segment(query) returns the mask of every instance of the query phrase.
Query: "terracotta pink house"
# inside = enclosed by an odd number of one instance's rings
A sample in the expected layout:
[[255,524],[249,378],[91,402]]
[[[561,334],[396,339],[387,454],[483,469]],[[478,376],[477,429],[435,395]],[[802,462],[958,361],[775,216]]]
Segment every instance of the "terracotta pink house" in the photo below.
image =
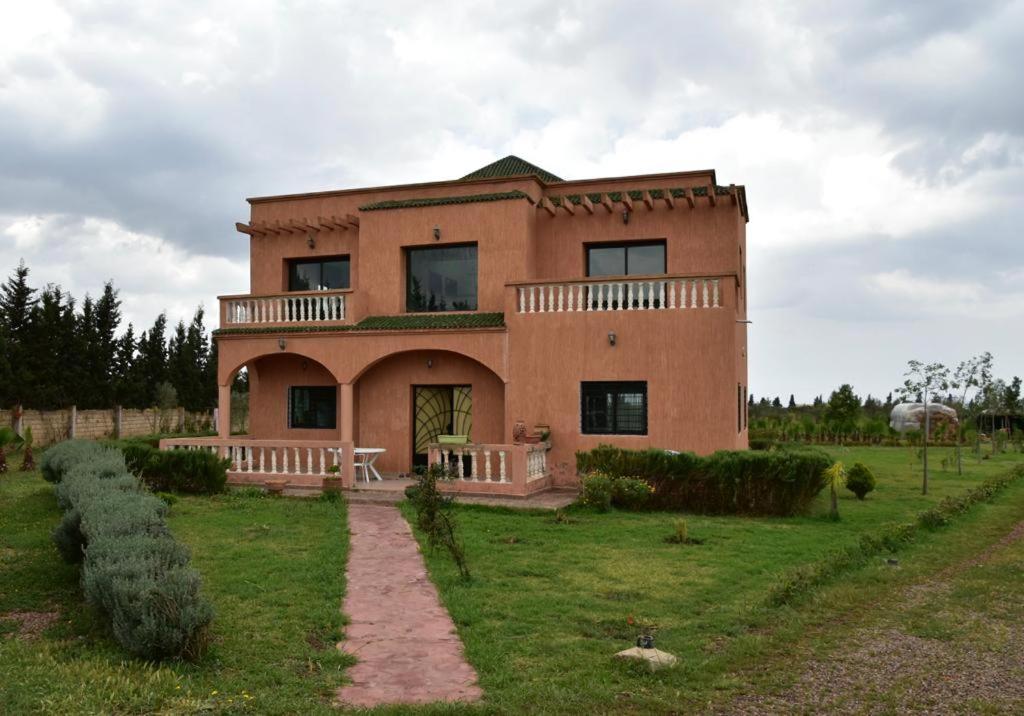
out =
[[[742,185],[720,186],[712,170],[567,181],[512,155],[455,180],[253,198],[250,221],[236,227],[250,242],[250,285],[248,293],[221,297],[218,332],[220,438],[166,443],[211,447],[230,457],[233,483],[283,479],[296,486],[317,487],[335,464],[346,487],[368,478],[406,473],[429,461],[449,463],[459,475],[451,490],[521,495],[576,482],[574,453],[602,443],[706,452],[747,447],[747,374],[746,195]],[[229,436],[230,385],[243,366],[250,380],[250,435]]]

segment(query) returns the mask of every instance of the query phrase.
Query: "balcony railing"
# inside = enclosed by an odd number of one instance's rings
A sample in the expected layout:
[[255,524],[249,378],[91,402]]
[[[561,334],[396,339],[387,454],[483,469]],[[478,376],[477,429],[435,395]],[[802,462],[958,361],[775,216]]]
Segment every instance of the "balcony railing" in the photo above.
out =
[[516,313],[653,310],[708,309],[721,308],[721,277],[708,277],[659,276],[615,279],[589,279],[516,285]]
[[276,324],[311,324],[338,323],[346,321],[346,304],[348,291],[343,292],[331,291],[318,291],[259,296],[231,296],[221,297],[222,315],[222,327],[235,327],[251,325]]

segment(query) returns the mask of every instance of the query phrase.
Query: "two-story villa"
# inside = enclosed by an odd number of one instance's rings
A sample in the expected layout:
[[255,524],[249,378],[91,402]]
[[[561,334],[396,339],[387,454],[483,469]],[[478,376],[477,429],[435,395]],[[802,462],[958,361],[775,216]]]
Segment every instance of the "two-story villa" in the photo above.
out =
[[[220,439],[206,441],[232,457],[232,480],[258,482],[270,475],[313,487],[337,463],[345,485],[376,475],[358,466],[371,454],[379,473],[406,473],[429,460],[451,462],[463,474],[454,489],[520,495],[575,481],[574,452],[603,444],[708,452],[747,446],[747,293],[745,263],[746,196],[742,185],[719,186],[713,170],[567,181],[512,155],[453,181],[252,198],[250,221],[236,226],[250,241],[250,292],[221,298],[218,356]],[[249,372],[250,435],[229,436],[230,385],[243,366]],[[438,436],[466,436],[464,446]],[[543,433],[544,443],[522,438]]]

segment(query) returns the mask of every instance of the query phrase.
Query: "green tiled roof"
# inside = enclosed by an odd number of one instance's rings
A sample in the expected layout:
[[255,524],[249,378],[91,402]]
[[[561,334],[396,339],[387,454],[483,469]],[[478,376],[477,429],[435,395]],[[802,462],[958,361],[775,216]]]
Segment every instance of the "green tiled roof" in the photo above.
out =
[[564,182],[563,179],[514,155],[509,155],[460,178],[464,180],[484,179],[536,175],[546,183]]
[[390,330],[420,330],[498,328],[504,327],[504,314],[500,312],[488,313],[418,314],[407,314],[395,316],[374,316],[366,317],[356,324],[336,326],[308,325],[297,325],[269,327],[262,326],[231,328],[224,328],[214,331],[214,335],[263,334]]
[[483,194],[475,194],[458,196],[425,198],[417,198],[401,200],[387,200],[361,206],[359,211],[369,211],[460,204],[480,202],[522,199],[530,199],[527,194],[518,190],[513,191]]

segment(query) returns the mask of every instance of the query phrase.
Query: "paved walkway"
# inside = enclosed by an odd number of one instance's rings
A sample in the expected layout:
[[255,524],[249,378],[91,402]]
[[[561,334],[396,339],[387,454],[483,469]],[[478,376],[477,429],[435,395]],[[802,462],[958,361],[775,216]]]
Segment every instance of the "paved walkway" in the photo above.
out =
[[350,618],[345,641],[338,645],[340,649],[355,656],[359,662],[346,672],[352,683],[339,689],[337,697],[342,704],[364,707],[392,704],[417,704],[444,701],[475,701],[481,697],[474,669],[464,660],[461,643],[450,616],[440,602],[434,585],[429,581],[423,560],[409,526],[396,508],[388,504],[349,504],[349,525],[351,537],[344,611]]

